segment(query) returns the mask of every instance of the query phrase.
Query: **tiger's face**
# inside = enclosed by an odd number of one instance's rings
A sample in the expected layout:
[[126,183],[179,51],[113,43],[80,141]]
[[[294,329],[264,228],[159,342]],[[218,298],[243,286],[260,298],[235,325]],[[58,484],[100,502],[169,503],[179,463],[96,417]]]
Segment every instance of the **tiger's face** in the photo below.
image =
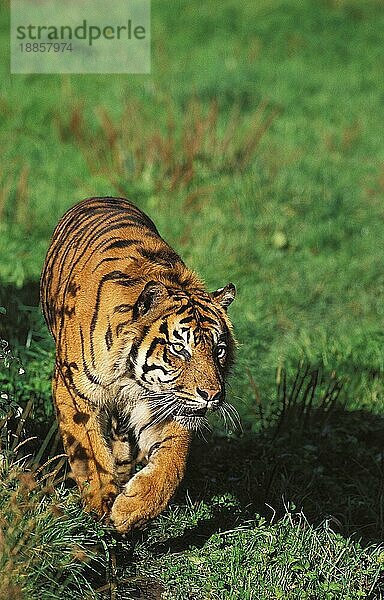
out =
[[171,290],[158,282],[150,282],[144,289],[137,302],[135,318],[141,333],[132,346],[130,354],[131,371],[137,383],[148,392],[148,401],[155,417],[160,420],[172,417],[188,428],[198,429],[208,411],[216,410],[223,406],[225,398],[225,378],[233,360],[233,340],[225,310],[235,297],[235,287],[231,284],[211,294],[200,292],[195,296],[178,290]]

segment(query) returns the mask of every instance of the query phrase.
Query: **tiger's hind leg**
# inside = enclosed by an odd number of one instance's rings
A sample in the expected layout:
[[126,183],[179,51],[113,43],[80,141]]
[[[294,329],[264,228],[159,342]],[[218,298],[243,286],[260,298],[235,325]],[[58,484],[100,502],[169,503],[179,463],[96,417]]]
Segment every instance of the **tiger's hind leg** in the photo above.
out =
[[112,454],[102,434],[97,412],[93,408],[90,403],[78,396],[64,379],[60,371],[56,368],[53,384],[53,390],[60,430],[62,435],[64,447],[68,457],[73,476],[77,483],[87,508],[94,511],[100,516],[109,514],[114,499],[119,491],[114,479],[114,462]]
[[101,415],[102,428],[106,439],[111,450],[114,464],[114,478],[116,483],[120,490],[127,483],[134,473],[138,455],[138,447],[134,433],[129,423],[129,417],[123,415],[117,410],[112,410]]

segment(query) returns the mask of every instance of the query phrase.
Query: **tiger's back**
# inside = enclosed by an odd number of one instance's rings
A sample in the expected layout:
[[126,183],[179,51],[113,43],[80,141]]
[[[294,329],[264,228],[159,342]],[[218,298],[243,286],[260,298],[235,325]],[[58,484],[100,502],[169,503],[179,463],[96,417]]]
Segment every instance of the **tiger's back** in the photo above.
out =
[[44,315],[49,328],[55,338],[64,321],[74,315],[72,298],[86,295],[88,301],[90,291],[94,290],[101,296],[101,286],[111,281],[126,289],[132,288],[132,293],[122,295],[134,298],[136,292],[149,275],[161,275],[171,284],[177,284],[183,286],[192,284],[202,289],[201,282],[187,269],[180,258],[160,236],[152,220],[125,198],[88,198],[69,210],[60,221],[54,232],[41,277],[41,298]]
[[[73,472],[88,506],[102,513],[112,511],[112,518],[119,530],[124,531],[157,514],[168,502],[184,472],[191,431],[200,427],[206,411],[224,406],[224,380],[232,361],[233,341],[226,309],[234,297],[234,286],[230,284],[211,294],[206,292],[201,281],[161,237],[151,219],[127,200],[120,198],[91,198],[76,205],[65,214],[54,232],[41,277],[41,300],[45,318],[56,343],[56,364],[53,382],[53,391],[60,427]],[[155,489],[160,498],[144,501],[145,487],[153,483],[153,470],[157,472]],[[134,466],[139,460],[150,461],[152,469],[134,475]],[[139,498],[135,503],[127,502],[127,487]]]

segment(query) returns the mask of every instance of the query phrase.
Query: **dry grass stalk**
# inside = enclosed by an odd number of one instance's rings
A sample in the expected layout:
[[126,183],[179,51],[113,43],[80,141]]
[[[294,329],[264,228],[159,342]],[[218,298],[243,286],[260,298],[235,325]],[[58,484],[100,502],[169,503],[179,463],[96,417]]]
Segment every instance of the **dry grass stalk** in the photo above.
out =
[[95,128],[87,127],[82,105],[78,104],[74,107],[67,122],[58,116],[57,123],[62,140],[75,142],[84,156],[92,173],[104,175],[118,188],[122,180],[126,182],[142,179],[151,183],[156,190],[163,188],[173,190],[180,188],[188,189],[195,184],[224,173],[230,174],[243,171],[252,164],[261,140],[277,114],[277,110],[270,107],[267,101],[262,102],[252,116],[243,116],[238,106],[234,106],[227,121],[220,114],[217,101],[213,100],[206,109],[197,99],[192,99],[186,106],[183,116],[176,120],[174,116],[175,111],[170,109],[165,123],[160,123],[153,117],[148,117],[139,103],[135,101],[126,106],[120,119],[113,119],[104,106],[96,109],[97,123]]
[[[0,187],[0,219],[4,219],[9,215],[9,220],[23,226],[30,224],[29,197],[29,190],[28,183],[30,168],[28,164],[23,164],[16,180],[14,174],[2,174],[2,183]],[[13,165],[12,169],[13,173],[15,169]],[[10,205],[13,200],[13,206]]]
[[4,178],[4,179],[1,185],[0,190],[0,221],[5,217],[5,212],[7,204],[9,200],[12,188],[12,177],[9,175]]
[[29,202],[28,185],[28,181],[30,169],[29,165],[25,164],[22,168],[19,177],[16,187],[15,206],[15,220],[17,224],[24,225],[28,224],[28,206]]

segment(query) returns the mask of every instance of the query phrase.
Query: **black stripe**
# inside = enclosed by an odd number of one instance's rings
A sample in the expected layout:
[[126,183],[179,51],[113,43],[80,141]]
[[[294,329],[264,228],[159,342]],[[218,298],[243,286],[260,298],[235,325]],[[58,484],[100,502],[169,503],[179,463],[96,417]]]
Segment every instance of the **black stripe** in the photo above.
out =
[[163,354],[162,357],[165,364],[171,365],[171,363],[167,356],[167,346],[168,345],[164,344]]
[[150,448],[147,455],[147,460],[149,461],[153,453],[161,447],[162,443],[162,441],[161,441],[154,443]]
[[114,308],[114,314],[117,313],[125,313],[130,311],[133,309],[133,305],[125,304],[120,304]]
[[135,340],[132,344],[129,356],[128,358],[128,362],[130,361],[135,362],[137,357],[139,348],[148,333],[150,329],[150,327],[148,326],[144,326],[141,337],[139,340]]
[[211,324],[214,325],[218,325],[218,323],[217,319],[212,319],[209,317],[203,314],[203,315],[200,314],[202,323],[203,322],[206,322]]
[[112,345],[113,338],[112,337],[112,332],[110,323],[108,323],[108,326],[107,331],[105,335],[105,339],[108,352],[111,349]]
[[135,278],[137,279],[117,280],[115,283],[120,286],[127,287],[133,287],[140,283],[144,282],[143,278]]
[[158,263],[173,267],[176,262],[182,262],[180,258],[174,251],[170,249],[166,249],[155,251],[149,250],[140,246],[137,250],[143,257],[154,263]]
[[169,383],[173,383],[175,381],[179,378],[179,374],[181,373],[177,372],[176,372],[175,376],[171,377],[167,377],[167,378],[166,382]]
[[92,404],[91,400],[78,389],[73,381],[73,377],[72,373],[70,369],[71,365],[75,365],[77,363],[71,363],[68,368],[67,372],[64,375],[63,371],[62,366],[66,366],[57,361],[56,360],[56,364],[64,384],[72,397],[71,390],[74,391],[77,396],[91,404]]
[[166,275],[167,280],[174,285],[179,286],[181,286],[186,283],[180,278],[179,274],[178,274],[174,272],[167,272]]
[[166,321],[163,321],[159,328],[160,333],[163,333],[168,341],[169,341],[169,333],[168,326]]
[[123,214],[125,215],[121,215],[121,219],[117,226],[113,227],[109,227],[107,222],[100,232],[100,235],[105,235],[105,234],[117,229],[122,229],[126,227],[148,227],[148,225],[143,218],[134,216],[127,215]]
[[140,244],[140,241],[135,239],[132,240],[118,239],[117,240],[111,243],[104,249],[103,248],[103,252],[107,252],[114,249],[125,248],[126,248],[132,245],[139,244]]
[[129,356],[128,361],[135,362],[137,358],[139,345],[139,342],[134,342],[131,347],[130,353]]
[[155,337],[152,341],[146,353],[145,361],[146,363],[149,357],[150,357],[157,345],[163,345],[165,344],[165,340],[163,338]]
[[187,303],[182,305],[175,313],[177,315],[183,314],[187,309],[191,308],[191,303],[188,301]]
[[216,316],[216,312],[207,304],[204,304],[195,299],[193,301],[193,306],[202,309],[203,312],[206,311],[215,316]]
[[115,466],[126,466],[130,464],[135,460],[133,459],[123,460],[115,459]]
[[193,320],[193,316],[191,314],[191,316],[183,318],[184,319],[181,319],[179,323],[182,324],[189,323]]
[[152,426],[153,420],[153,419],[147,423],[143,426],[142,426],[138,432],[136,437],[137,441],[138,444],[142,433],[147,429]]
[[127,433],[128,439],[129,445],[130,443],[131,448],[133,447],[138,449],[138,439],[135,433],[135,432],[134,428],[130,427]]
[[84,339],[81,327],[79,329],[80,333],[81,343],[82,353],[82,357],[83,369],[86,376],[89,381],[94,384],[99,386],[101,385],[98,380],[90,371],[87,364],[85,359],[84,346]]
[[108,257],[103,259],[93,268],[92,273],[94,273],[103,263],[107,262],[111,262],[119,260],[122,260],[123,257],[117,256],[119,257]]
[[158,370],[162,371],[165,375],[168,375],[168,371],[163,367],[160,365],[146,365],[146,364],[142,366],[143,374],[145,375],[149,372],[154,370]]
[[147,460],[149,460],[152,454],[161,447],[164,443],[168,441],[176,438],[176,436],[172,435],[165,437],[164,439],[153,444],[150,448],[147,455]]

